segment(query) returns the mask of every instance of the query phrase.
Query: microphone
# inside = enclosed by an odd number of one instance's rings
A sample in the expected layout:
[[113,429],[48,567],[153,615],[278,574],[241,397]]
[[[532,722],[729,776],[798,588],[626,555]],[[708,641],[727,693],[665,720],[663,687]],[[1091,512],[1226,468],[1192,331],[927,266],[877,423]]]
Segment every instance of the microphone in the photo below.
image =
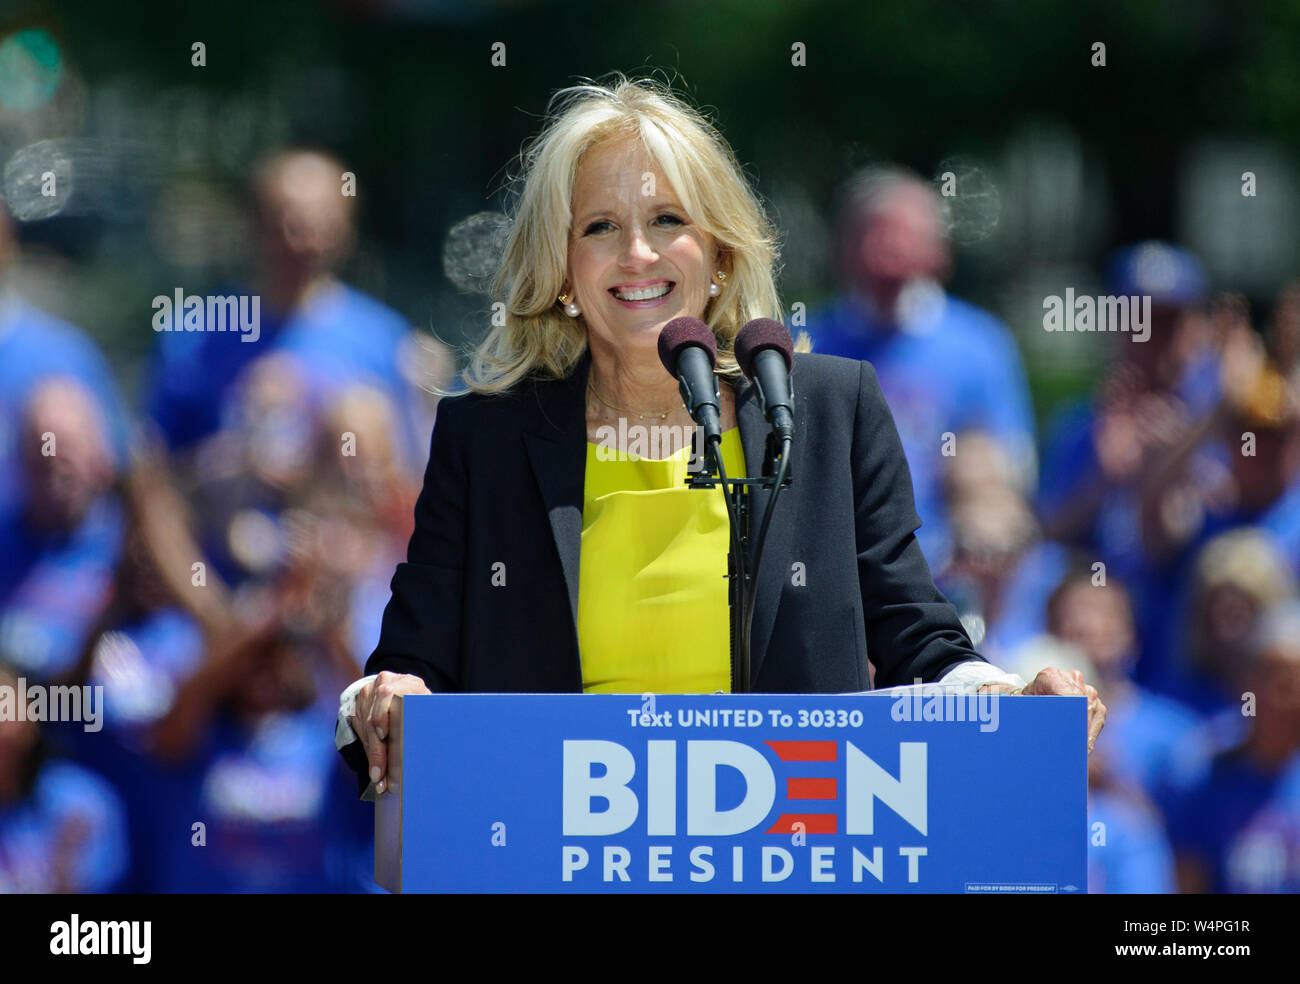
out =
[[720,398],[714,368],[716,364],[717,340],[712,332],[699,318],[679,317],[668,322],[661,331],[658,340],[658,353],[668,373],[678,379],[683,402],[691,417],[704,431],[706,446],[719,444],[721,440]]
[[790,377],[793,361],[793,342],[789,331],[777,321],[765,317],[749,321],[737,335],[734,345],[736,359],[745,375],[757,386],[761,405],[778,441],[793,440],[794,422],[793,392]]

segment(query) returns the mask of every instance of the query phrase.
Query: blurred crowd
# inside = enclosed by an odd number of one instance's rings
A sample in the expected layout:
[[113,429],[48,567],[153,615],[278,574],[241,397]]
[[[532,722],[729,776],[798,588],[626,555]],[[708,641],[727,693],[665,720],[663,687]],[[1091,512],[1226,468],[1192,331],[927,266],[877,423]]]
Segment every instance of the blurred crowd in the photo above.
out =
[[[220,288],[219,296],[258,298],[259,332],[159,331],[138,414],[128,410],[105,361],[84,333],[34,308],[10,285],[0,312],[0,685],[103,687],[98,728],[75,721],[0,720],[0,891],[373,891],[372,817],[330,741],[340,690],[357,677],[376,638],[392,572],[403,557],[434,409],[426,385],[446,380],[447,354],[416,338],[400,315],[336,278],[354,236],[353,199],[340,195],[341,164],[323,155],[299,150],[272,156],[251,178],[258,249],[247,283]],[[0,256],[11,260],[15,246],[11,219],[0,223]]]
[[[454,359],[385,306],[337,277],[354,239],[353,199],[338,193],[342,164],[314,151],[283,151],[264,162],[250,179],[257,252],[246,279],[215,293],[260,300],[258,333],[161,330],[133,411],[88,335],[31,305],[10,277],[0,299],[0,684],[102,686],[102,730],[79,723],[0,720],[0,891],[372,891],[371,816],[330,742],[339,691],[357,676],[375,640],[393,569],[403,557],[436,404],[430,393],[453,378]],[[1282,285],[1266,324],[1232,291],[1212,292],[1197,258],[1170,244],[1149,241],[1116,251],[1107,271],[1110,295],[1151,298],[1150,339],[1098,331],[1109,367],[1094,390],[1038,428],[1018,344],[1001,320],[945,291],[952,265],[943,200],[929,183],[903,170],[874,168],[848,183],[837,210],[840,292],[807,319],[815,351],[872,361],[899,428],[915,488],[922,546],[938,581],[988,660],[1030,678],[1045,665],[1082,669],[1109,707],[1107,726],[1090,761],[1090,890],[1109,892],[1294,892],[1300,880],[1300,285]],[[0,267],[11,267],[17,246],[11,219],[0,216]]]
[[839,211],[842,294],[808,321],[817,351],[871,360],[897,423],[914,482],[924,550],[941,588],[958,608],[974,643],[990,661],[1030,679],[1047,665],[1080,670],[1097,688],[1110,713],[1090,763],[1090,890],[1097,892],[1292,892],[1300,890],[1300,594],[1300,283],[1280,285],[1267,323],[1258,323],[1244,297],[1229,290],[1212,292],[1198,258],[1166,242],[1145,242],[1114,251],[1106,271],[1106,296],[1151,298],[1149,338],[1114,330],[1090,336],[1108,351],[1106,373],[1088,396],[1058,410],[1038,434],[1017,344],[1003,323],[943,290],[951,265],[943,201],[930,184],[902,170],[874,169],[849,182]]

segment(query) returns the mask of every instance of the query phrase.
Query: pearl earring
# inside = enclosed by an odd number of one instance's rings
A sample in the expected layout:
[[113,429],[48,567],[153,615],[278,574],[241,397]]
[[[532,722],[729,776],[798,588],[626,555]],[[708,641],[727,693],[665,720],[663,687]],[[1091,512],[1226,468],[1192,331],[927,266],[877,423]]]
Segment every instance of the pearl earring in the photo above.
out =
[[716,282],[711,282],[709,288],[709,293],[711,297],[716,297],[720,295],[721,291],[721,287],[719,282],[725,282],[727,275],[724,271],[719,270],[715,274]]
[[569,300],[570,296],[567,291],[558,296],[558,301],[564,306],[565,314],[571,318],[579,317],[580,309],[576,303]]

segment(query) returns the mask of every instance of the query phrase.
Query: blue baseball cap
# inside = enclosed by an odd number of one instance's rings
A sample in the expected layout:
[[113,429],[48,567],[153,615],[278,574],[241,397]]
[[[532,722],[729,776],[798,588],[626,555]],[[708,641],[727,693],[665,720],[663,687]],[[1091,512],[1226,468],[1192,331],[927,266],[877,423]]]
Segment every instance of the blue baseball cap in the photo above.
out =
[[1151,296],[1153,304],[1188,305],[1200,301],[1206,294],[1207,280],[1202,264],[1190,252],[1161,241],[1151,240],[1123,248],[1114,254],[1109,265],[1107,279],[1112,293],[1117,296]]

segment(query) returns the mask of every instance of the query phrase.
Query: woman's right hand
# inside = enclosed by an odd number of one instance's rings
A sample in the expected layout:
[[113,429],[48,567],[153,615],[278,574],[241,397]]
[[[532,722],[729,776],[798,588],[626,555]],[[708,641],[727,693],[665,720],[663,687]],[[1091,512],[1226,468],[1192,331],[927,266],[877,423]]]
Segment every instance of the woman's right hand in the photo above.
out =
[[431,692],[419,676],[385,671],[380,673],[357,692],[354,713],[350,722],[354,731],[363,743],[369,765],[369,777],[377,793],[382,794],[387,787],[389,761],[387,739],[391,733],[390,720],[390,708],[394,697],[407,694],[430,694]]

